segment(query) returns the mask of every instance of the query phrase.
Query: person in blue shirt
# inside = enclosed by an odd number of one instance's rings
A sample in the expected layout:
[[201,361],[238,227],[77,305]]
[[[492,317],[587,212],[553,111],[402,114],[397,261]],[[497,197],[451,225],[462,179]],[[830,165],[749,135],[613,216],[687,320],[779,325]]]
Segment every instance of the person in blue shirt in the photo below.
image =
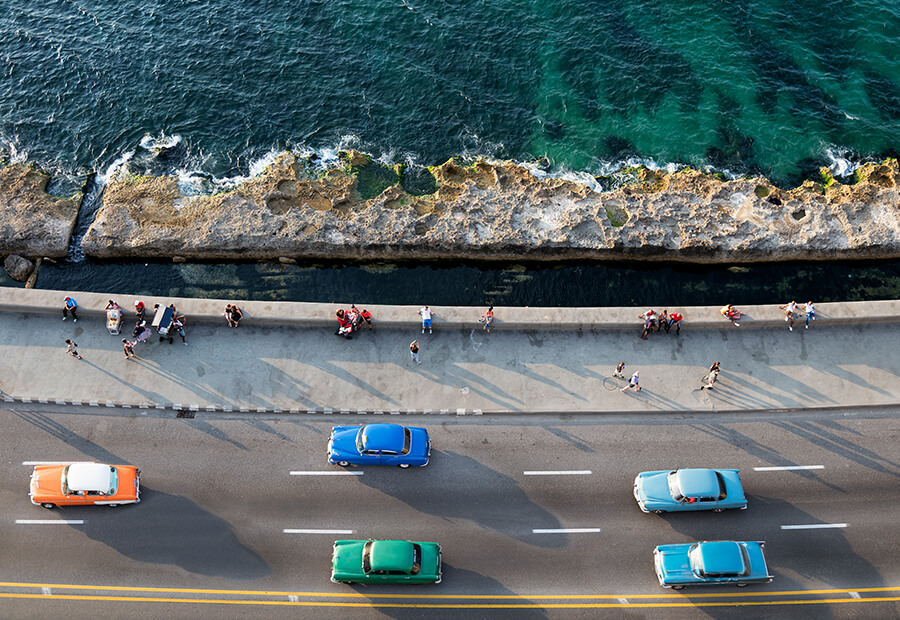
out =
[[69,312],[73,318],[73,322],[77,322],[78,318],[76,312],[78,305],[75,299],[68,296],[64,297],[63,320],[67,319]]

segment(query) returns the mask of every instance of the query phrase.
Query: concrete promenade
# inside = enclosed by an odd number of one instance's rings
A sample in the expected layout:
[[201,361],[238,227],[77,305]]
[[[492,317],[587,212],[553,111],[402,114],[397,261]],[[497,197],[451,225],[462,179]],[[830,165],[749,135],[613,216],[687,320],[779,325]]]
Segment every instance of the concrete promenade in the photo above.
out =
[[[709,307],[668,308],[686,315],[680,335],[661,333],[639,340],[641,308],[496,308],[493,333],[485,335],[478,320],[485,308],[435,307],[434,333],[422,335],[416,307],[366,305],[375,317],[376,331],[358,333],[352,341],[334,336],[336,305],[281,302],[239,302],[245,317],[239,329],[228,328],[222,314],[226,300],[143,298],[146,305],[174,303],[188,318],[186,329],[189,345],[161,343],[155,333],[147,344],[137,345],[138,360],[125,361],[120,339],[131,336],[133,296],[0,288],[0,388],[8,399],[189,410],[400,414],[424,412],[449,415],[506,412],[651,412],[736,411],[896,405],[900,400],[900,301],[817,304],[817,319],[808,331],[800,314],[790,333],[777,306],[748,306],[738,329]],[[122,336],[107,333],[104,308],[111,297],[127,311]],[[626,376],[639,369],[643,391],[620,393],[623,381],[609,378],[617,361],[626,361]],[[699,391],[702,378],[713,361],[721,361],[723,371],[715,391]],[[79,322],[61,321],[62,300],[67,293],[79,300]],[[75,339],[84,358],[81,362],[65,354],[65,338]],[[413,338],[420,341],[422,366],[411,363],[408,347]]]

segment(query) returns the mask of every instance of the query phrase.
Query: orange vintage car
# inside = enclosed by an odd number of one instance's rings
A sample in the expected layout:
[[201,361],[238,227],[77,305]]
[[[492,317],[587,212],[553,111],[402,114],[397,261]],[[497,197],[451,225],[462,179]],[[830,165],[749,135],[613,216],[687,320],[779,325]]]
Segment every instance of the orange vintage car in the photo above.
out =
[[35,467],[31,478],[30,493],[31,503],[50,509],[59,506],[94,505],[106,505],[113,506],[140,502],[140,471],[137,467],[121,465],[112,465],[96,463],[72,463],[70,464],[40,465]]

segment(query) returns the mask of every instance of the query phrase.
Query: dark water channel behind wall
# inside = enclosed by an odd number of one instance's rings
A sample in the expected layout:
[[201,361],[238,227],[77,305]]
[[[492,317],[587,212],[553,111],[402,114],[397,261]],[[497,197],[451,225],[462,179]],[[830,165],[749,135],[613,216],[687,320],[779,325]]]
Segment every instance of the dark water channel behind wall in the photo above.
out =
[[[803,262],[723,266],[706,266],[652,263],[495,263],[467,264],[441,261],[390,263],[307,262],[293,265],[265,262],[243,263],[126,263],[83,260],[43,264],[36,288],[114,293],[127,296],[182,297],[365,304],[543,306],[670,306],[784,303],[793,299],[799,302],[856,301],[900,298],[900,261],[807,263]],[[0,286],[23,286],[10,280],[0,269]]]

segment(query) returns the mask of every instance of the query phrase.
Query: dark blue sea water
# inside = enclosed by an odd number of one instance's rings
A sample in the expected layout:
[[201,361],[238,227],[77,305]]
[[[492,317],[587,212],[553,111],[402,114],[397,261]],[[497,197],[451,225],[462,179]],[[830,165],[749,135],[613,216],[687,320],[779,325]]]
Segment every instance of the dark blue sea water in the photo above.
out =
[[[664,2],[629,0],[469,0],[309,0],[238,2],[219,0],[151,0],[115,3],[99,0],[47,0],[29,3],[0,0],[0,158],[32,161],[65,179],[96,172],[95,199],[111,169],[126,165],[136,172],[180,174],[187,188],[224,188],[261,169],[272,154],[283,149],[332,157],[339,149],[355,147],[388,161],[431,166],[459,153],[528,161],[544,157],[558,174],[603,175],[626,163],[708,166],[727,174],[764,173],[783,185],[796,184],[825,164],[846,175],[860,162],[896,153],[900,131],[900,2],[883,0],[757,0]],[[138,267],[83,264],[75,246],[62,285],[95,289],[128,273],[144,288]],[[678,269],[649,278],[678,280]],[[79,227],[97,206],[88,200]],[[338,274],[332,288],[354,280]]]

